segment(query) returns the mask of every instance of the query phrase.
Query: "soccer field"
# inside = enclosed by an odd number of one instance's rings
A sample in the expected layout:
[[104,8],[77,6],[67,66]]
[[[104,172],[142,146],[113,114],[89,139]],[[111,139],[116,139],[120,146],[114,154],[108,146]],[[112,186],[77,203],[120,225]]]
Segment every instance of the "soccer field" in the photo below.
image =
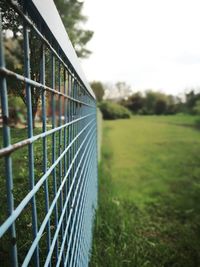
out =
[[104,121],[102,156],[102,161],[100,167],[99,209],[97,215],[95,230],[95,238],[93,248],[91,266],[124,266],[179,267],[200,266],[200,132],[195,126],[196,117],[180,115],[181,116],[135,116],[129,120]]

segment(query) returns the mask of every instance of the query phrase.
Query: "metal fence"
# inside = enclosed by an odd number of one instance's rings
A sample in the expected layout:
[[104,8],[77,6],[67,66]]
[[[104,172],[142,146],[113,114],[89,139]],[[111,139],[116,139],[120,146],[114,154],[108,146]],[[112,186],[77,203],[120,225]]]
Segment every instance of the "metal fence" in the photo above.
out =
[[88,266],[91,245],[93,220],[97,199],[97,149],[96,100],[81,70],[79,63],[54,4],[52,0],[12,1],[1,1],[0,52],[0,92],[1,96],[0,127],[1,146],[0,153],[0,266]]

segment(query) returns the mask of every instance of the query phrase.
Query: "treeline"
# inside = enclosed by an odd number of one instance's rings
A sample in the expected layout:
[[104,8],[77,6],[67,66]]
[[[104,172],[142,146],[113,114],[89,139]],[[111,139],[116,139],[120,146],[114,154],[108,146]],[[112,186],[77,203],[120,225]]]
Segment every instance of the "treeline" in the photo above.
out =
[[[92,82],[91,86],[96,95],[99,106],[102,111],[105,118],[117,117],[116,113],[117,105],[119,110],[121,105],[122,106],[131,112],[127,113],[126,111],[126,116],[131,113],[141,115],[171,115],[179,113],[184,113],[196,115],[200,114],[200,92],[195,92],[195,90],[191,90],[187,93],[181,98],[176,96],[170,95],[160,92],[156,92],[152,90],[148,90],[144,93],[139,92],[133,93],[129,90],[127,90],[128,86],[124,83],[117,83],[113,92],[113,97],[109,98],[105,96],[105,93],[108,88],[100,82]],[[115,115],[110,114],[112,111],[113,104],[108,104],[115,102]],[[120,110],[120,118],[123,118],[122,110]],[[109,96],[112,96],[112,93],[110,92]],[[124,91],[122,85],[124,85]],[[117,89],[120,88],[120,90]]]
[[149,90],[143,95],[139,92],[133,94],[127,98],[120,101],[120,104],[127,108],[135,114],[148,115],[170,115],[178,113],[200,114],[200,93],[195,93],[193,89],[188,93],[186,93],[184,99],[172,95],[168,95],[160,92],[156,92]]

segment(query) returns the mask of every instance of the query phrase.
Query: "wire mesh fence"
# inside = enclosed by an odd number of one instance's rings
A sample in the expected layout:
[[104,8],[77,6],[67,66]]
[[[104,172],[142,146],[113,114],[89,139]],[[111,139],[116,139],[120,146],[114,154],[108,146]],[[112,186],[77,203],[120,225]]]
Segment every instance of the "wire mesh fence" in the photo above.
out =
[[0,38],[0,140],[0,249],[0,266],[88,266],[92,235],[93,218],[97,200],[97,145],[96,100],[82,72],[74,51],[68,38],[52,0],[14,1],[1,1]]

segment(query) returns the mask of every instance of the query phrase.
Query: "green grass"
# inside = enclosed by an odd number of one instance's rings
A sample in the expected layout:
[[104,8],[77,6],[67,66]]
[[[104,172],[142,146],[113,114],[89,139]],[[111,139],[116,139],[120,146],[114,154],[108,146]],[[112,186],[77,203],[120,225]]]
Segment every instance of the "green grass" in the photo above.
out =
[[135,116],[130,120],[104,121],[104,129],[102,153],[102,159],[99,172],[100,178],[99,187],[99,209],[97,213],[95,228],[95,235],[90,266],[99,267],[143,266],[154,267],[200,267],[200,131],[195,128],[196,117],[181,115],[177,116]]

